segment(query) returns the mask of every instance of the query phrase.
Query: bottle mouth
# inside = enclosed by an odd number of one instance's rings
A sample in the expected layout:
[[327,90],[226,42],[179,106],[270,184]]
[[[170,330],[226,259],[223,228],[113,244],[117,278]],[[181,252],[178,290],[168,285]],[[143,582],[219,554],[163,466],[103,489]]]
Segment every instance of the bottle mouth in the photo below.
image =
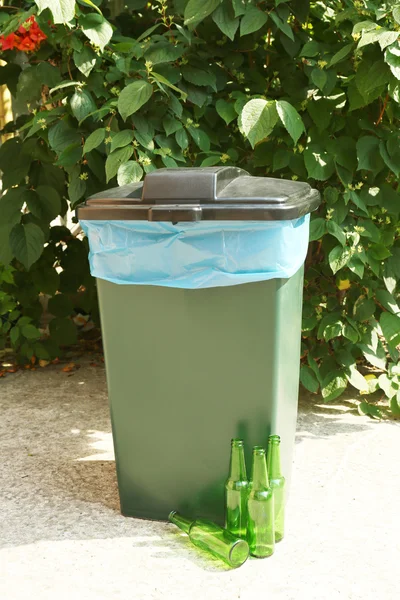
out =
[[269,441],[273,443],[280,443],[280,436],[278,435],[270,435],[269,437]]
[[238,567],[242,565],[247,559],[249,555],[249,548],[248,543],[244,540],[239,539],[236,543],[234,543],[230,551],[229,556],[230,562],[233,567]]
[[265,448],[261,446],[254,446],[253,449],[253,454],[259,454],[261,455],[266,453]]
[[234,446],[242,446],[244,445],[244,441],[241,439],[237,438],[233,438],[231,441],[231,445]]
[[168,520],[171,521],[174,516],[177,512],[178,511],[173,510],[169,513],[168,518]]

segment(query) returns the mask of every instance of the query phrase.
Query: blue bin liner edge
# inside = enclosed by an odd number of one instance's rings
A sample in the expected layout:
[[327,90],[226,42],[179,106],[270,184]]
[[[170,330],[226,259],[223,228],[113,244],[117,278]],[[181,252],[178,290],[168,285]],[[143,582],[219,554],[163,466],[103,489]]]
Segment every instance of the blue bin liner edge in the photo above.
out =
[[309,214],[298,219],[283,221],[211,221],[172,224],[166,222],[81,220],[81,226],[89,239],[90,251],[89,257],[91,273],[97,278],[124,285],[150,285],[189,289],[195,289],[236,285],[278,278],[290,278],[301,267],[306,257],[309,235]]

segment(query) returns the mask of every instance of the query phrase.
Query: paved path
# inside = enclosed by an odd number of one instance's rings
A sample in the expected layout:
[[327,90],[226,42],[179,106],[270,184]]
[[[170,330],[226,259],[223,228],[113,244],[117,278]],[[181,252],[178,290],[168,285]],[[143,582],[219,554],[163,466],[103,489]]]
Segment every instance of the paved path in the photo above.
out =
[[400,517],[400,479],[399,475],[400,423],[373,421],[357,415],[351,402],[332,405],[319,404],[307,398],[301,399],[293,481],[287,519],[288,536],[277,548],[274,556],[264,560],[250,559],[240,570],[227,570],[216,561],[202,557],[172,525],[123,518],[118,512],[118,501],[103,367],[91,366],[86,358],[78,371],[67,373],[54,366],[32,372],[22,371],[0,380],[0,598],[7,600],[148,600],[253,600],[257,598],[279,600],[396,600],[399,596],[398,586]]

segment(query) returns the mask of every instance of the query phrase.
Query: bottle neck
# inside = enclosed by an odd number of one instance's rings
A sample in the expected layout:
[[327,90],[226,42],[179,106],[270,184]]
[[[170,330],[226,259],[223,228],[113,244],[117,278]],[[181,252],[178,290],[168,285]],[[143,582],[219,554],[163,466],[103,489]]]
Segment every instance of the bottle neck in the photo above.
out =
[[253,452],[252,480],[252,486],[253,490],[269,487],[269,482],[267,470],[265,451],[258,450]]
[[280,448],[279,442],[274,441],[270,441],[268,448],[268,473],[270,478],[274,479],[282,477],[281,469]]
[[169,520],[177,526],[183,531],[188,534],[191,526],[193,522],[193,520],[183,516],[179,513],[175,511],[172,511],[169,515]]
[[230,472],[229,479],[236,481],[243,481],[247,480],[244,452],[243,444],[238,444],[232,443],[231,452],[230,468]]

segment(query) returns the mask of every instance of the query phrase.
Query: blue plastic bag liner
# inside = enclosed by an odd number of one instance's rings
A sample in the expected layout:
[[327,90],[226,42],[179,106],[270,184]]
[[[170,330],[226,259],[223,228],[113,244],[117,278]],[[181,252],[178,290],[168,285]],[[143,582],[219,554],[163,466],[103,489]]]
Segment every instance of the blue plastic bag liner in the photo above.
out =
[[90,248],[90,268],[93,276],[118,284],[127,285],[149,285],[188,289],[195,289],[235,285],[268,280],[274,278],[290,278],[301,267],[306,257],[309,234],[309,214],[296,219],[275,221],[209,221],[173,223],[165,222],[102,220],[80,220],[81,226],[89,238]]

